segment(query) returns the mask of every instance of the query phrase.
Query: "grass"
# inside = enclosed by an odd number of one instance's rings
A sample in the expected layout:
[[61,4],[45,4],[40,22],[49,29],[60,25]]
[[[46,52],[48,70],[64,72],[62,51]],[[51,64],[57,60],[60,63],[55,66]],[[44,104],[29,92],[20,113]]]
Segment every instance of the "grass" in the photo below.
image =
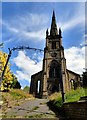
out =
[[[42,113],[40,114],[36,114],[28,116],[27,114],[24,118],[31,118],[35,119],[38,118],[36,119],[40,118],[38,119],[42,118],[46,118],[46,120],[48,116],[46,114]],[[50,120],[50,119],[49,118],[49,120]]]
[[[78,101],[80,98],[80,97],[87,96],[87,88],[79,88],[76,90],[72,90],[68,92],[66,92],[65,97],[65,103]],[[62,100],[61,93],[55,93],[53,94],[52,94],[49,98],[52,104],[57,107],[61,107],[62,105]]]
[[36,106],[32,109],[35,110],[36,110],[40,107]]
[[3,113],[6,109],[11,108],[15,106],[19,106],[22,102],[25,102],[25,99],[34,99],[34,97],[33,96],[29,94],[24,92],[23,90],[19,89],[12,89],[11,91],[7,92],[2,92],[2,100],[3,102],[2,107]]
[[86,87],[86,89],[84,88],[79,88],[76,90],[71,90],[71,91],[66,93],[66,97],[65,98],[66,102],[74,102],[79,100],[81,98],[79,97],[87,96],[87,91],[86,93],[87,89]]
[[58,107],[62,105],[62,100],[61,93],[57,93],[57,92],[53,94],[49,97],[50,101],[53,105]]
[[31,98],[33,96],[27,93],[25,95],[25,92],[23,90],[19,89],[12,89],[11,91],[7,92],[2,92],[2,99],[5,103],[5,101],[10,99],[11,101],[15,100],[19,100],[25,98]]

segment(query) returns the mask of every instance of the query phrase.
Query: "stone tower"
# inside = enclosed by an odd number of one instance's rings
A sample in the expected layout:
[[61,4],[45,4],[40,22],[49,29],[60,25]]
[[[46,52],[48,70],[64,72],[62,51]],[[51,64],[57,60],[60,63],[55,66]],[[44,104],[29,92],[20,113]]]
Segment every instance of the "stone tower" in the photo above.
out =
[[[52,21],[51,25],[50,34],[47,28],[46,35],[46,45],[44,49],[43,67],[42,71],[39,72],[31,76],[31,78],[30,93],[32,94],[36,97],[42,97],[44,98],[52,94],[52,93],[61,91],[62,92],[62,96],[67,90],[69,90],[73,88],[73,82],[78,81],[80,78],[79,74],[78,74],[66,69],[66,60],[64,56],[64,47],[62,45],[62,33],[60,28],[57,28],[56,20],[54,11],[53,10]],[[72,80],[72,84],[71,82]],[[39,86],[38,84],[39,82]]]
[[43,68],[43,77],[44,75],[43,79],[44,77],[43,84],[43,95],[49,95],[55,92],[57,92],[61,90],[62,88],[63,90],[64,92],[64,89],[63,89],[65,84],[64,83],[65,79],[66,67],[66,61],[64,57],[64,49],[62,45],[62,36],[60,27],[58,30],[57,27],[56,21],[55,17],[55,14],[53,10],[52,22],[51,24],[50,35],[47,29],[46,34],[46,46],[44,50]]

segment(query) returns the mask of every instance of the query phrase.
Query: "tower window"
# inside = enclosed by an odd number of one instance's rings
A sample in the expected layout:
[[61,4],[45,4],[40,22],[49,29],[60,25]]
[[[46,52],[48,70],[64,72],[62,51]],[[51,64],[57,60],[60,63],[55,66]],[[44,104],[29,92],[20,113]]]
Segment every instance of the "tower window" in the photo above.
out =
[[52,49],[56,49],[56,42],[54,40],[52,43]]
[[49,77],[52,78],[60,78],[60,66],[56,61],[52,61],[49,72]]

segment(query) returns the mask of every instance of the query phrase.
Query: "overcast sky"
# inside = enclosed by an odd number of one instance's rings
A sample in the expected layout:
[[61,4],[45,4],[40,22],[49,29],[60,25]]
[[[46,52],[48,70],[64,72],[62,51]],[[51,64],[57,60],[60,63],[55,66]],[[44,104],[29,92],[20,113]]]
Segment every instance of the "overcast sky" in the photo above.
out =
[[[52,2],[47,3],[43,2],[16,2],[3,2],[2,5],[2,17],[0,20],[0,26],[2,23],[2,39],[4,43],[4,46],[2,50],[7,53],[8,53],[8,48],[12,48],[18,46],[28,46],[37,48],[44,49],[45,45],[45,33],[47,28],[50,30],[52,15],[53,10],[55,10],[55,14],[57,23],[57,27],[61,27],[62,31],[62,37],[63,45],[65,49],[65,55],[67,66],[68,69],[72,70],[77,73],[82,74],[83,69],[85,66],[85,50],[84,43],[86,34],[85,33],[85,3],[83,2],[54,2],[56,3]],[[43,52],[38,52],[26,50],[26,51],[14,51],[10,60],[11,64],[11,69],[13,73],[17,76],[19,81],[22,86],[23,87],[30,84],[31,75],[43,69],[42,68]]]

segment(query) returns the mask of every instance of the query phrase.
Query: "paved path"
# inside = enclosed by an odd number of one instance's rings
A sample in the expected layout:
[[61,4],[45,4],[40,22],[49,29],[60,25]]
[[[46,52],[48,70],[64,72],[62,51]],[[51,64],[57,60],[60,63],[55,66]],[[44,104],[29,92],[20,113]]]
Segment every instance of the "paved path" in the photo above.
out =
[[54,112],[50,110],[46,103],[49,101],[46,99],[37,99],[33,100],[27,101],[20,105],[21,106],[16,106],[13,108],[9,109],[5,112],[5,116],[11,117],[14,118],[12,117],[19,118],[56,118],[56,116]]

